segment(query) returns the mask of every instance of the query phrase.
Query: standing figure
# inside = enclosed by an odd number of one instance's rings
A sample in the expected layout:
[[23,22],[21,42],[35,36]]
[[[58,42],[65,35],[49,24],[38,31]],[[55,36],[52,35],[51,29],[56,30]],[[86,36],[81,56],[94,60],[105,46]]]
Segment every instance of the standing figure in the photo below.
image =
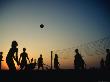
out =
[[[22,71],[24,68],[27,69],[27,58],[30,64],[30,61],[27,53],[26,52],[26,48],[23,48],[23,53],[20,54],[19,63],[20,61],[20,67]],[[22,61],[21,59],[22,57]]]
[[[12,41],[12,44],[10,49],[6,57],[6,62],[9,68],[9,70],[16,70],[16,69],[14,61],[15,60],[19,66],[18,57],[18,47],[17,49],[18,43],[16,41]],[[14,59],[14,60],[13,61],[13,59]]]
[[106,53],[107,53],[105,62],[106,68],[110,70],[110,50],[108,49],[106,49]]
[[39,70],[41,66],[43,71],[44,67],[43,69],[43,62],[42,53],[38,59],[38,63],[37,61],[38,65],[38,70]]
[[1,64],[3,60],[2,61],[3,55],[2,57],[3,52],[0,52],[0,71],[1,69]]
[[58,56],[57,53],[56,55],[55,53],[54,63],[54,67],[57,71],[59,68]]
[[100,62],[100,68],[103,69],[104,69],[105,65],[104,63],[104,59],[102,58]]
[[31,60],[31,63],[33,63],[33,57]]
[[74,62],[75,68],[76,70],[80,70],[85,68],[85,63],[83,59],[82,58],[81,54],[79,54],[79,50],[77,48],[75,51],[76,53]]

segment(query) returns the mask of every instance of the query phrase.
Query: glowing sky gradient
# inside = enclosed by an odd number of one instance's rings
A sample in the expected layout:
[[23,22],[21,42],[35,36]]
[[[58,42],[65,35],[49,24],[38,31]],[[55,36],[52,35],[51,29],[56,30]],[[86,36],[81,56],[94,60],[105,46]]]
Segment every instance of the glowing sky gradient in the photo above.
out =
[[[30,58],[35,57],[33,58],[38,58],[40,53],[42,53],[45,60],[45,62],[50,63],[50,51],[53,50],[61,49],[65,48],[72,47],[81,43],[86,42],[93,41],[110,35],[110,1],[108,0],[0,0],[0,51],[4,51],[4,59],[10,47],[12,41],[15,40],[18,42],[19,53],[23,52],[22,51],[22,48],[25,47],[27,48],[27,54],[28,52]],[[38,26],[43,23],[45,25],[44,29],[42,29]],[[73,60],[69,60],[72,61],[73,63]]]

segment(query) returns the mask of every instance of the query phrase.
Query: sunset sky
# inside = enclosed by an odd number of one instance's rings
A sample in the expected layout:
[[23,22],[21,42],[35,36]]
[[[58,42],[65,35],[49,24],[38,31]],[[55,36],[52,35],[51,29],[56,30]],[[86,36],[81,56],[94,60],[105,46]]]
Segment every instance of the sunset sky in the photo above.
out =
[[[106,36],[110,36],[110,1],[108,0],[0,0],[0,51],[3,51],[4,60],[11,46],[11,42],[15,39],[18,43],[19,55],[22,51],[22,48],[27,48],[27,53],[29,54],[29,58],[38,58],[41,53],[42,53],[45,63],[50,64],[50,51],[53,50],[58,50],[63,49],[70,48],[82,43],[97,40]],[[71,61],[73,64],[73,58],[70,59],[66,64],[66,60],[60,62],[64,63],[63,64],[62,67],[67,68],[72,68]],[[96,64],[98,60],[93,59],[95,58],[99,58],[96,56],[92,58],[88,57],[86,57],[86,61],[88,61],[90,65],[92,64],[96,65]],[[2,66],[3,69],[7,69],[7,64],[6,66],[5,61],[3,61]],[[40,24],[44,24],[44,28],[42,29],[40,28]]]

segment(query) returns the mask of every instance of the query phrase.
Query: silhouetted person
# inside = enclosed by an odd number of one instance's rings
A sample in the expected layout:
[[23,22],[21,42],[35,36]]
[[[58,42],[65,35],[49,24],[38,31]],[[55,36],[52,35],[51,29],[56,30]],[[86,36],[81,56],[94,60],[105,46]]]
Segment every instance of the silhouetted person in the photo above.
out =
[[[26,52],[26,48],[23,48],[23,53],[20,54],[19,63],[21,60],[20,67],[22,71],[24,68],[27,69],[27,58],[30,64],[30,61],[28,57],[28,54]],[[21,59],[22,57],[22,61]]]
[[56,55],[55,53],[54,63],[54,67],[57,71],[59,68],[58,56],[57,53]]
[[100,68],[103,69],[104,69],[105,65],[104,63],[104,59],[102,58],[100,62]]
[[36,59],[32,60],[35,62],[30,64],[32,64],[31,67],[33,70],[35,68],[37,63],[36,64]]
[[31,63],[33,63],[33,57],[31,60]]
[[78,49],[75,50],[76,54],[75,56],[74,65],[76,70],[84,69],[85,67],[85,63],[83,59],[82,58],[81,53],[80,55]]
[[[14,61],[15,60],[19,66],[18,57],[18,47],[17,49],[18,43],[16,41],[12,41],[12,44],[10,49],[6,57],[6,62],[9,68],[9,70],[16,70],[15,64]],[[15,56],[14,57],[14,55],[15,55]],[[14,60],[13,61],[13,59],[14,59]]]
[[3,60],[2,61],[3,55],[2,57],[3,52],[0,52],[0,71],[1,69],[1,64]]
[[[31,66],[31,70],[33,70],[36,66],[37,63],[36,63],[36,59],[33,60],[33,58],[32,59],[33,61],[31,61],[30,66]],[[34,61],[34,62],[33,61]],[[33,63],[32,62],[33,62]]]
[[30,64],[28,64],[28,68],[29,70],[33,70],[35,67],[36,63],[35,62],[33,63],[34,60],[33,59],[32,57]]
[[43,62],[42,53],[38,59],[38,70],[39,70],[41,66],[43,71],[44,68],[43,67]]
[[106,68],[110,70],[110,50],[108,49],[106,49],[106,53],[107,53],[105,62]]

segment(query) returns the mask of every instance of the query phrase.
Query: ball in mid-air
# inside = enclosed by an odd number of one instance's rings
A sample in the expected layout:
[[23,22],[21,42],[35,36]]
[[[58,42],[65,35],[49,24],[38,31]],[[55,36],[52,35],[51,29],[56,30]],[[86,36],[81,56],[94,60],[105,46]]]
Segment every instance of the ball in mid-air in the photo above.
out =
[[40,28],[44,28],[44,25],[42,24],[41,23]]

